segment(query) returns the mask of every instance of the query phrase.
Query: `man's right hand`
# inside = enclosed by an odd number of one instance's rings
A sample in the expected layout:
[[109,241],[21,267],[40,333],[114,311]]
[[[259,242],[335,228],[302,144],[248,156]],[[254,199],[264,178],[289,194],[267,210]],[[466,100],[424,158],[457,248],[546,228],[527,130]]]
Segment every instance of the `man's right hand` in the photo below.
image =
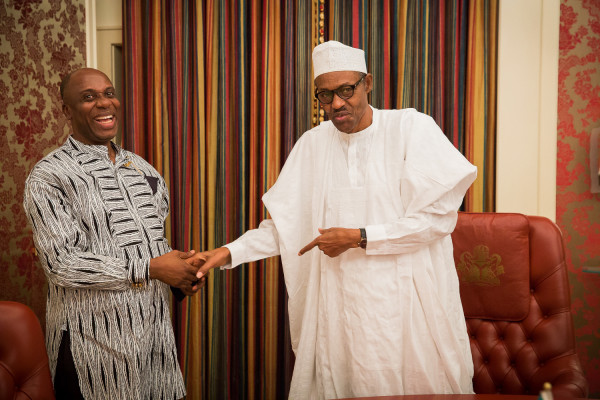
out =
[[189,296],[195,294],[204,284],[205,280],[200,280],[196,275],[198,267],[193,265],[192,259],[196,256],[194,251],[186,252],[181,252],[173,249],[172,251],[163,255],[150,260],[150,278],[159,280],[171,286],[178,288]]
[[196,274],[196,279],[205,279],[210,269],[231,263],[231,255],[229,249],[226,247],[221,247],[212,250],[198,253],[190,257],[188,261],[195,265],[198,263],[201,265]]

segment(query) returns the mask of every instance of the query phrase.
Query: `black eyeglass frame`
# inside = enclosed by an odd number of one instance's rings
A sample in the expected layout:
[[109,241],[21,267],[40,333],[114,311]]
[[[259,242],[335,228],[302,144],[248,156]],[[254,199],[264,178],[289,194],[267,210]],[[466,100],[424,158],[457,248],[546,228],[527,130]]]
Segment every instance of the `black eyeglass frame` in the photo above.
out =
[[[320,103],[325,104],[331,104],[334,99],[334,95],[336,95],[343,100],[347,100],[353,97],[356,87],[363,81],[367,74],[363,74],[361,78],[353,85],[343,85],[335,89],[331,90],[325,90],[317,91],[317,88],[315,88],[314,96],[318,99]],[[332,93],[331,101],[327,102],[322,101],[318,96],[323,93]],[[348,96],[344,96],[340,93],[342,89],[346,89],[347,88],[352,88],[352,93]]]

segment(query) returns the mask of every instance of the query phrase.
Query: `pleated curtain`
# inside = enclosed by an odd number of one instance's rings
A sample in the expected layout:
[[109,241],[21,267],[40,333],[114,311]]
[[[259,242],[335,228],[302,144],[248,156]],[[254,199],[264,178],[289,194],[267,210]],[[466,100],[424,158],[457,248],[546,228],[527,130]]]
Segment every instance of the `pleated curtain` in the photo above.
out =
[[[173,249],[212,249],[233,240],[268,216],[260,198],[276,181],[278,173],[297,138],[320,121],[317,104],[313,94],[311,51],[322,40],[336,40],[365,50],[368,69],[375,77],[370,102],[375,108],[415,108],[432,116],[455,146],[479,169],[478,178],[466,196],[463,208],[470,211],[494,211],[497,14],[497,0],[328,0],[252,0],[123,0],[124,89],[123,104],[124,113],[123,146],[143,156],[163,174],[171,192],[171,209],[166,231]],[[287,323],[287,296],[278,257],[224,271],[212,270],[207,286],[193,297],[173,304],[172,311],[179,356],[190,399],[286,399],[294,361]]]

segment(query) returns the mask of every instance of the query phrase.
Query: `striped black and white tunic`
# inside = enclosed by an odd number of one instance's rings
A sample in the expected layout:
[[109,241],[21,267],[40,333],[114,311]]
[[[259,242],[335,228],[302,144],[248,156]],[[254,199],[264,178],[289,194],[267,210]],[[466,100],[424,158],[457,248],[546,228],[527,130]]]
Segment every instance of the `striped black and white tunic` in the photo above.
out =
[[86,399],[176,399],[185,396],[185,388],[177,357],[169,309],[168,285],[149,278],[149,260],[171,250],[164,236],[164,223],[169,211],[169,195],[164,180],[152,166],[140,157],[116,146],[116,163],[111,163],[106,146],[85,145],[70,137],[64,144],[37,163],[26,181],[24,207],[33,230],[34,241],[49,284],[47,304],[47,328],[46,343],[53,377],[62,336],[65,329],[69,331],[72,351],[82,393]]

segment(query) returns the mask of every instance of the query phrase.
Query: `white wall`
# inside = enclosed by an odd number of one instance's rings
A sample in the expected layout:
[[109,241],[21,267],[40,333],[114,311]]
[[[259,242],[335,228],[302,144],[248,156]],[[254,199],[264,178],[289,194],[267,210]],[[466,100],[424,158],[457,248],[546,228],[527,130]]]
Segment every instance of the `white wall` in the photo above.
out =
[[122,39],[122,0],[86,0],[86,24],[87,46],[87,66],[101,70],[109,76],[113,81],[118,78],[112,66],[114,45],[121,45]]
[[[121,0],[100,0],[96,2],[96,22],[98,61],[97,68],[106,73],[113,81],[120,81],[121,72],[113,69],[113,61],[121,62],[120,58],[116,61],[114,52],[119,50],[122,43],[122,4]],[[115,50],[115,45],[119,47]]]
[[558,74],[560,8],[560,0],[500,0],[499,8],[498,82],[497,163],[497,181],[496,210],[500,212],[518,212],[530,215],[541,215],[556,221],[556,174]]
[[[86,63],[88,67],[96,68],[105,73],[110,79],[115,87],[118,98],[123,99],[123,94],[122,87],[123,83],[122,58],[122,0],[86,0]],[[120,124],[117,136],[113,139],[117,144],[121,144],[123,124]]]
[[97,53],[96,30],[96,0],[85,0],[85,11],[86,33],[86,66],[92,68],[97,68]]

